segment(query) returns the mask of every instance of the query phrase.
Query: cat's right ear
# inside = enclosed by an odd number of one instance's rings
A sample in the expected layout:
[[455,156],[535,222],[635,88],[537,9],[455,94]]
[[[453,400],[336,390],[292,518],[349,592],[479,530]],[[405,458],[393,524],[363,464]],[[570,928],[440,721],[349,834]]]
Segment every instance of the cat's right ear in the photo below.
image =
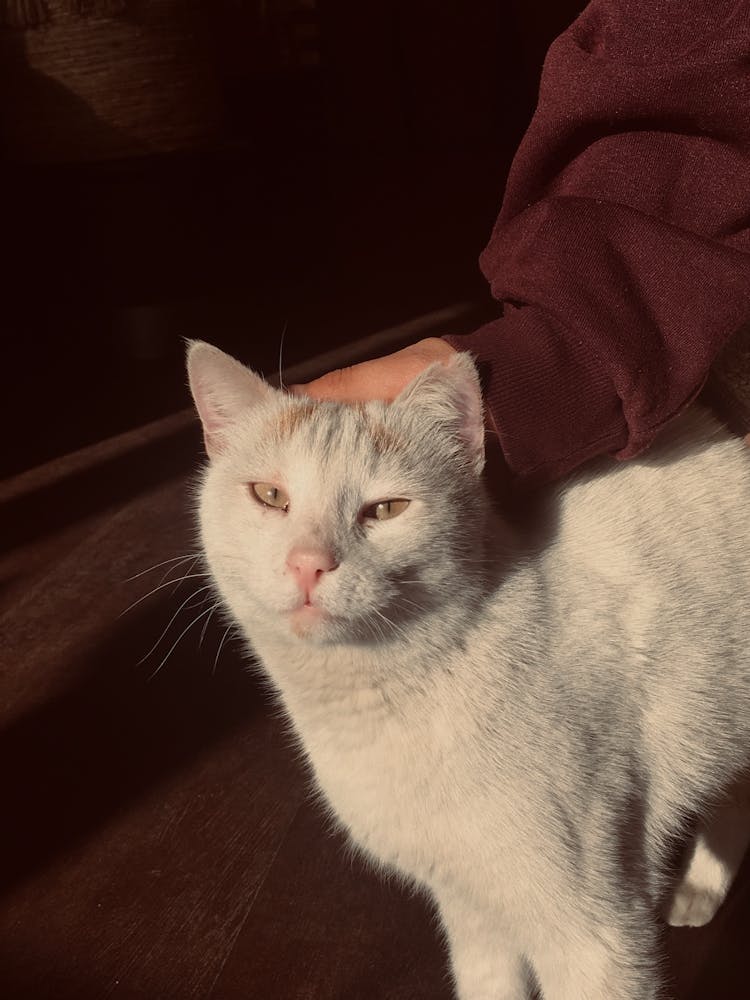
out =
[[225,450],[228,439],[228,432],[241,414],[271,396],[276,391],[254,373],[229,355],[209,344],[201,341],[191,341],[188,346],[187,367],[191,392],[202,423],[206,450],[210,458]]
[[397,397],[393,404],[420,411],[427,423],[453,434],[461,441],[470,465],[477,476],[481,474],[485,463],[483,399],[477,369],[470,355],[464,352],[456,352],[445,362],[433,363],[416,377]]

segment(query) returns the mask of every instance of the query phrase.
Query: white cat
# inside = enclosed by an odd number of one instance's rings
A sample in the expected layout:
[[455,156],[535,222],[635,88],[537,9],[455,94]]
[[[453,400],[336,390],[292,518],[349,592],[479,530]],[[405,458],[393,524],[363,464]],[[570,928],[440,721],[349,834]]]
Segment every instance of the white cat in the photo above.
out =
[[[481,475],[484,461],[482,404],[474,365],[466,354],[426,370],[391,405],[320,403],[279,392],[215,347],[195,342],[189,352],[190,379],[210,458],[200,490],[200,526],[206,557],[217,587],[279,692],[324,794],[353,839],[374,860],[415,879],[435,895],[449,940],[457,993],[461,1000],[524,1000],[538,984],[546,1000],[651,1000],[663,996],[658,943],[659,907],[674,924],[704,924],[719,907],[743,855],[750,827],[748,806],[725,795],[750,762],[750,451],[695,409],[674,422],[647,456],[625,464],[603,463],[548,493],[546,519],[518,532],[493,511]],[[703,818],[677,889],[668,898],[673,847],[695,814]]]

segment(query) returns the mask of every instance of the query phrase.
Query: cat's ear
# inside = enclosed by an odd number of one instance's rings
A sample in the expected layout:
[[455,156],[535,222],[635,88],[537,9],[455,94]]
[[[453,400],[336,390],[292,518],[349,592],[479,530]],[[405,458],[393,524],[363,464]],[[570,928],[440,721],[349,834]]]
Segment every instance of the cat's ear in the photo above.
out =
[[226,447],[228,430],[241,414],[274,394],[275,390],[249,369],[233,358],[210,344],[200,341],[191,341],[188,346],[187,361],[188,376],[194,401],[203,426],[204,438],[207,454],[211,457],[221,453]]
[[471,356],[464,352],[458,352],[445,362],[433,363],[411,382],[394,401],[397,405],[411,408],[418,407],[423,414],[437,424],[451,426],[465,448],[472,468],[477,475],[481,474],[485,463],[484,428],[484,406],[478,374]]

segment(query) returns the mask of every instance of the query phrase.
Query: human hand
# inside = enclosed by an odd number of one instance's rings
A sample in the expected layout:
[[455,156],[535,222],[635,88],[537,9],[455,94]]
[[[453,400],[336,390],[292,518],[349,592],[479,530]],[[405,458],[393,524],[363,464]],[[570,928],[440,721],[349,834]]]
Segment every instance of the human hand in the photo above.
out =
[[332,371],[308,383],[288,386],[288,390],[293,394],[309,396],[315,399],[345,402],[362,402],[376,399],[390,402],[418,375],[433,362],[447,362],[456,351],[445,341],[438,338],[427,338],[389,355]]

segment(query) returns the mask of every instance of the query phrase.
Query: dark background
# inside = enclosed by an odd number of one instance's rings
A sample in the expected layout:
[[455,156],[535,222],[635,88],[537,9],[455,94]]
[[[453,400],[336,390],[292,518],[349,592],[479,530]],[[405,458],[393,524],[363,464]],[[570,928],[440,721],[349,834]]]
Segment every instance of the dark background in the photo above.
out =
[[46,4],[47,22],[36,28],[0,28],[3,256],[1,318],[5,351],[5,402],[17,432],[5,438],[4,469],[13,473],[187,405],[181,357],[183,336],[209,338],[264,372],[276,369],[283,327],[285,365],[454,302],[477,301],[477,321],[494,310],[476,264],[499,207],[508,165],[534,107],[543,55],[549,43],[583,6],[580,0],[413,0],[276,2],[158,0],[115,4],[116,17],[73,17],[61,3]]

